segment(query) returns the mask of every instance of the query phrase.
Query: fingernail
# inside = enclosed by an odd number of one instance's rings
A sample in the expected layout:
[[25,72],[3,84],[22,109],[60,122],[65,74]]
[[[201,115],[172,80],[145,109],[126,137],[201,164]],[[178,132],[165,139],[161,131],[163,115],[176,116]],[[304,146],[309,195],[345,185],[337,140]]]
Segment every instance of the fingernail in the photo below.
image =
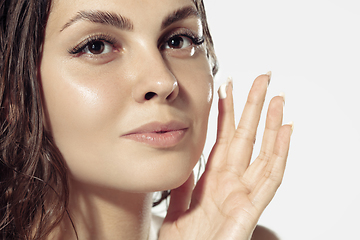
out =
[[283,98],[283,105],[285,105],[285,101],[286,97],[285,99],[285,94],[286,93],[282,92],[277,96],[279,96]]
[[231,85],[233,88],[233,78],[230,76],[229,76],[226,81],[227,86]]
[[294,122],[292,121],[287,124],[288,125],[292,126],[291,127],[291,135],[293,133],[294,127]]
[[226,94],[227,88],[227,87],[230,83],[231,85],[233,84],[233,80],[232,77],[228,77],[227,81],[220,86],[218,90],[218,94],[220,99],[225,99],[227,96],[227,92]]
[[227,84],[226,82],[224,83],[219,87],[218,91],[219,99],[225,99],[227,97],[226,90]]
[[273,72],[269,71],[265,74],[269,76],[268,85],[270,84],[272,73]]

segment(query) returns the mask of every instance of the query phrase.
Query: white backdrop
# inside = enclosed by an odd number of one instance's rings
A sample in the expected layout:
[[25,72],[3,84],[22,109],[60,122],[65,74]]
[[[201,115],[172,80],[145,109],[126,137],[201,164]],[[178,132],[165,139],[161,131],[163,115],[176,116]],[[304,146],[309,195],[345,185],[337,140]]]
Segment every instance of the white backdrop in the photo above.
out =
[[[360,223],[360,176],[359,172],[360,124],[359,104],[360,76],[360,2],[356,0],[309,0],[295,1],[275,0],[271,1],[257,0],[252,1],[204,0],[210,26],[220,64],[220,71],[216,78],[215,89],[230,75],[234,78],[234,88],[236,116],[238,122],[253,79],[258,75],[271,70],[274,74],[269,88],[267,104],[272,96],[286,92],[285,122],[294,121],[295,126],[287,168],[283,183],[273,201],[265,211],[259,223],[275,231],[282,240],[319,240],[360,239],[357,228]],[[215,97],[209,124],[208,141],[203,155],[207,156],[215,140],[217,109],[217,99]],[[264,116],[259,131],[258,140],[263,130]]]

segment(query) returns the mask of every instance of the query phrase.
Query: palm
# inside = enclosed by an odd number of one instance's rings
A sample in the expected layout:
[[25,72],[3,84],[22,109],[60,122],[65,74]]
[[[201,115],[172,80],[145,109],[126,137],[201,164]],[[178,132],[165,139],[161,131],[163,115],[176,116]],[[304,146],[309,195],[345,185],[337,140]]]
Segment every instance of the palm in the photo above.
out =
[[219,101],[219,116],[217,141],[211,153],[204,173],[193,191],[191,178],[182,186],[172,192],[171,200],[168,213],[160,233],[160,239],[230,239],[242,240],[249,239],[262,212],[273,197],[281,182],[285,167],[291,132],[289,125],[282,126],[282,119],[283,97],[275,97],[270,103],[262,145],[260,154],[253,163],[249,165],[252,154],[254,141],[262,107],[266,93],[267,83],[270,76],[262,75],[256,79],[252,88],[240,122],[238,128],[235,129],[233,106],[230,87],[228,91],[228,97]]

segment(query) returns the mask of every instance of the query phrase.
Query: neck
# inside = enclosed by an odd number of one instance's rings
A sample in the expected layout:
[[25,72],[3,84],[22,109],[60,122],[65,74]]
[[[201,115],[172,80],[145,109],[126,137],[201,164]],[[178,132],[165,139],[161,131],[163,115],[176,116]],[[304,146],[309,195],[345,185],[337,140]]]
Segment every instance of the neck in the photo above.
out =
[[[79,239],[108,239],[147,240],[149,235],[151,216],[152,193],[135,193],[121,192],[117,190],[91,186],[84,186],[79,183],[72,183],[70,191],[69,211],[71,219],[75,226]],[[76,235],[69,218],[65,215],[64,219],[52,236],[56,236],[56,239],[76,239]]]

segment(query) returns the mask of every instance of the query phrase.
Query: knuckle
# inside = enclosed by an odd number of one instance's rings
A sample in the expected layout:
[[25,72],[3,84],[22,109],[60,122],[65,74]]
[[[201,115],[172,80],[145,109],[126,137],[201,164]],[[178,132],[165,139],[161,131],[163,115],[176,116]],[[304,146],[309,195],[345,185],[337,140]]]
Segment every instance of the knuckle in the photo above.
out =
[[278,173],[280,172],[275,171],[272,169],[267,169],[264,174],[264,177],[268,179],[269,181],[270,179],[271,184],[275,186],[277,188],[279,188],[282,183],[282,174]]
[[214,143],[218,146],[225,146],[229,144],[229,137],[227,136],[220,136],[216,139],[216,143]]
[[256,139],[255,134],[256,136],[256,132],[254,132],[254,131],[244,127],[240,127],[235,131],[234,138],[237,139],[242,139],[253,144],[255,143]]
[[273,154],[266,150],[261,150],[259,154],[259,159],[265,162],[267,162],[271,159],[272,155]]

